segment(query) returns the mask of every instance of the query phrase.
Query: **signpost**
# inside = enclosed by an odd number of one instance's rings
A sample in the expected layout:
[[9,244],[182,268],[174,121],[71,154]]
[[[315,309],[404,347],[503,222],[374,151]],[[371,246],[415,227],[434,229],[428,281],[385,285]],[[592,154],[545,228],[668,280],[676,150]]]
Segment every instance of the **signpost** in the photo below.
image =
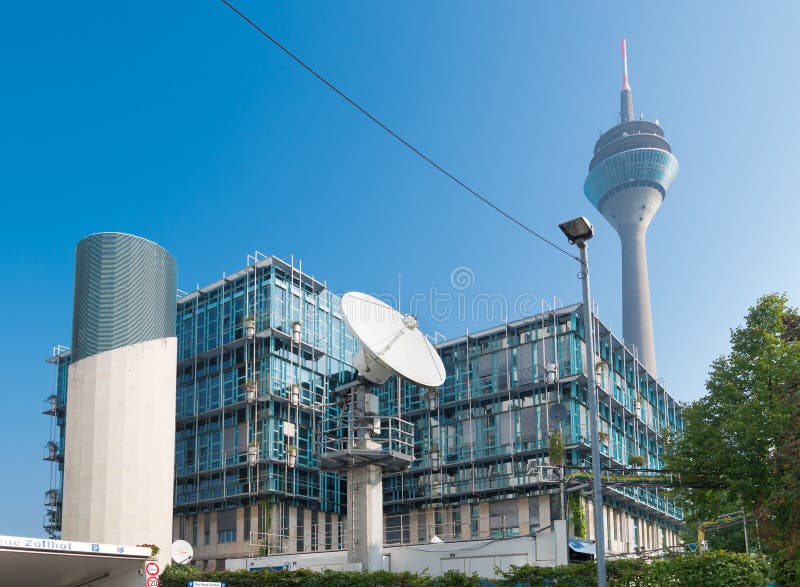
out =
[[160,580],[157,575],[159,574],[160,568],[156,561],[148,561],[145,565],[145,571],[147,575],[146,583],[146,587],[160,587]]

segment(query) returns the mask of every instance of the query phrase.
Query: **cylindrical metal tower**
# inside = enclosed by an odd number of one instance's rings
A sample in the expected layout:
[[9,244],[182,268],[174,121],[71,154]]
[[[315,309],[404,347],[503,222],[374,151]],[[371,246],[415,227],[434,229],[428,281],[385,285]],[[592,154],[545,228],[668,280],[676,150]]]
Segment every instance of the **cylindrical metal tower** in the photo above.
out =
[[678,163],[658,123],[644,120],[633,120],[632,96],[627,74],[626,44],[623,39],[623,81],[620,124],[604,133],[597,141],[584,186],[585,195],[619,233],[622,247],[622,284],[623,336],[626,344],[635,346],[641,363],[652,373],[657,373],[646,252],[646,231],[678,172]]
[[176,299],[176,262],[164,249],[148,240],[120,233],[98,233],[82,239],[77,245],[73,330],[72,362],[69,366],[65,440],[62,537],[66,540],[130,545],[153,544],[159,546],[161,563],[168,563],[172,529],[174,442],[177,341],[175,337]]

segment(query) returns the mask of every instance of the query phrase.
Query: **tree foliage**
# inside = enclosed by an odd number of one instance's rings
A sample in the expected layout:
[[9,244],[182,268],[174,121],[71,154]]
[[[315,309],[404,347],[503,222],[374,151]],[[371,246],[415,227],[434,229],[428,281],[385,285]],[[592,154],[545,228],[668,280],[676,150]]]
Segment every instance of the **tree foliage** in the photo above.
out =
[[575,537],[582,538],[586,537],[587,526],[586,513],[583,502],[583,500],[579,494],[575,493],[570,493],[568,500],[568,504],[570,511],[573,524],[573,534]]
[[[731,331],[731,351],[712,363],[706,386],[707,394],[684,409],[684,429],[682,435],[673,435],[668,445],[667,466],[691,476],[703,476],[726,483],[726,489],[678,489],[675,496],[690,513],[690,520],[694,522],[710,520],[721,514],[741,509],[757,518],[762,538],[773,555],[784,560],[787,576],[791,575],[794,562],[800,551],[800,510],[797,497],[800,493],[800,412],[797,407],[800,390],[800,316],[784,295],[772,294],[763,297],[748,311],[743,325]],[[740,528],[731,527],[729,534],[742,535]]]
[[560,429],[555,429],[550,432],[549,441],[549,461],[551,465],[558,466],[564,465],[565,461],[565,444],[563,435]]

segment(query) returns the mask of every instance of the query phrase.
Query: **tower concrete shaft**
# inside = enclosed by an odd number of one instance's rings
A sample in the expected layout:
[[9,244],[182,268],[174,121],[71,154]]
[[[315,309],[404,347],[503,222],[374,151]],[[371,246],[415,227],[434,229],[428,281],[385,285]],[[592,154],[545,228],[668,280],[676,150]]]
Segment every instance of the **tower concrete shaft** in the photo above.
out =
[[636,347],[640,361],[652,373],[656,373],[656,360],[646,250],[646,232],[653,217],[660,206],[678,171],[678,164],[658,122],[633,119],[632,94],[628,80],[626,44],[623,39],[623,85],[621,95],[620,123],[602,135],[595,145],[594,154],[584,186],[585,195],[617,231],[621,239],[623,332],[625,343]]
[[177,349],[176,326],[176,263],[162,247],[139,237],[117,233],[99,233],[82,239],[77,246],[73,327],[72,361],[69,365],[64,464],[62,540],[158,546],[161,567],[170,562],[173,503]]

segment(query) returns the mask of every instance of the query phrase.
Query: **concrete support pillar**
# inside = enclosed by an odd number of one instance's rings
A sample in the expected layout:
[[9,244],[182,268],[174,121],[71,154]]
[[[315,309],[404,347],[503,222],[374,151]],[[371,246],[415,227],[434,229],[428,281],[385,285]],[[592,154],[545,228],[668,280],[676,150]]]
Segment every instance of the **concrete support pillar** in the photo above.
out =
[[348,469],[348,527],[352,540],[348,553],[348,560],[352,563],[361,563],[363,570],[376,571],[382,569],[383,523],[383,510],[382,469],[377,465],[362,465]]
[[318,526],[317,530],[318,550],[323,551],[327,550],[326,547],[326,543],[327,533],[329,530],[326,526],[326,517],[325,512],[318,512]]
[[304,532],[303,537],[304,547],[306,552],[312,552],[312,513],[310,509],[304,509],[303,512],[304,519],[303,520],[303,528]]
[[286,551],[294,553],[297,549],[297,508],[292,506],[288,507],[288,537],[286,537]]
[[248,508],[250,506],[245,506],[236,509],[236,536],[237,542],[248,543],[249,541],[249,537],[245,536],[244,527],[244,514],[245,508]]
[[567,520],[555,520],[553,523],[553,529],[555,536],[555,565],[559,566],[568,565],[568,545],[567,524]]
[[480,517],[479,522],[479,536],[482,538],[488,538],[490,535],[490,503],[484,501],[479,503],[479,513]]
[[330,532],[332,533],[331,544],[333,550],[339,550],[343,548],[340,538],[340,527],[346,522],[345,518],[341,517],[337,514],[333,513],[331,517],[331,521]]
[[[539,496],[539,511],[540,527],[546,527],[550,525],[553,521],[550,516],[550,507],[549,505],[550,495]],[[587,517],[591,517],[589,512],[587,510]]]
[[527,497],[518,498],[518,501],[519,536],[525,536],[530,534],[529,517],[529,505]]
[[461,519],[461,532],[462,538],[467,539],[472,537],[471,535],[470,504],[460,505]]

